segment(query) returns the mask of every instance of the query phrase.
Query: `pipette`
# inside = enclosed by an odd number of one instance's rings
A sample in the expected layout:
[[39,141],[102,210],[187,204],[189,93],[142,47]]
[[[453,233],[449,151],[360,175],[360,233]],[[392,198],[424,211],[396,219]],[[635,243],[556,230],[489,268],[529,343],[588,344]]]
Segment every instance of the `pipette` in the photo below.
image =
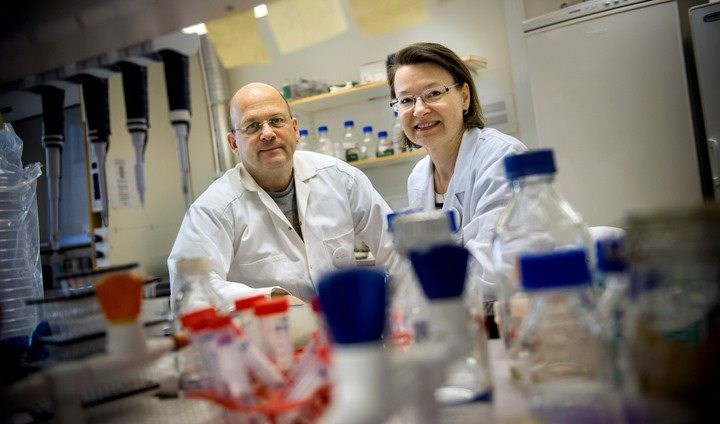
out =
[[163,61],[170,116],[170,121],[174,129],[177,145],[179,167],[182,180],[182,188],[186,209],[191,205],[194,197],[192,192],[188,145],[188,137],[190,125],[190,101],[188,57],[174,50],[164,49],[158,52]]
[[62,149],[64,142],[64,100],[65,94],[64,90],[54,86],[42,85],[33,90],[41,95],[42,103],[42,111],[43,131],[42,140],[46,153],[46,171],[48,186],[48,198],[50,213],[48,213],[51,249],[55,250],[59,249],[60,230],[60,181],[62,173]]
[[147,71],[146,67],[127,61],[122,61],[117,64],[122,72],[123,88],[125,101],[126,115],[126,122],[127,128],[130,133],[135,151],[135,169],[136,187],[142,204],[144,205],[145,191],[144,168],[144,157],[147,140],[147,132],[149,127],[148,110],[147,79]]
[[88,123],[88,136],[90,141],[91,155],[95,159],[91,161],[91,177],[93,211],[100,213],[103,227],[107,227],[109,220],[106,174],[105,170],[106,164],[106,154],[109,146],[110,124],[108,93],[108,83],[107,79],[87,74],[79,74],[72,79],[82,85],[82,91]]

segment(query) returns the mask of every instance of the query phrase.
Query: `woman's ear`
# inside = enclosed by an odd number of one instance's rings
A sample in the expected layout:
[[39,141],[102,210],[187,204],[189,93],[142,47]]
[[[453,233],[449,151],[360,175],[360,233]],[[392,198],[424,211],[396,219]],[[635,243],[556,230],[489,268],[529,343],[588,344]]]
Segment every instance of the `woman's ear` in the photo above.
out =
[[462,86],[461,93],[462,102],[463,106],[463,110],[466,111],[469,109],[470,105],[470,89],[469,84],[465,82]]

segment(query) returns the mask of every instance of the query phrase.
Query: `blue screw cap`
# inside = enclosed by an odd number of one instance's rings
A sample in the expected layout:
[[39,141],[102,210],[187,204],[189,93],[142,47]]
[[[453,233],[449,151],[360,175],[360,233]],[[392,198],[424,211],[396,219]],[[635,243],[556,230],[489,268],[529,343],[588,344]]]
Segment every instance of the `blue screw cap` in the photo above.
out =
[[381,338],[386,322],[386,291],[385,274],[375,269],[363,268],[350,268],[330,273],[322,277],[318,283],[318,297],[334,342],[340,344],[350,344],[376,341]]

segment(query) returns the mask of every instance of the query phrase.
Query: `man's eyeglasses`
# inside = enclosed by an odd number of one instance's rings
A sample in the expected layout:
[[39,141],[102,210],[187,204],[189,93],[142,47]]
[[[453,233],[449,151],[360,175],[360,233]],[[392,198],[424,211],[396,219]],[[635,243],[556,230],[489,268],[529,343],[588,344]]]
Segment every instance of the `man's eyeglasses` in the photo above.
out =
[[266,120],[260,121],[255,121],[251,122],[240,128],[234,129],[231,131],[235,132],[239,132],[245,135],[252,135],[260,131],[265,124],[269,124],[272,128],[281,128],[285,126],[290,118],[283,116],[276,116]]
[[452,88],[462,84],[460,83],[456,83],[449,86],[444,86],[431,87],[425,90],[419,96],[405,95],[401,96],[391,101],[390,105],[395,112],[405,111],[414,108],[417,98],[420,98],[426,104],[430,104],[438,101]]

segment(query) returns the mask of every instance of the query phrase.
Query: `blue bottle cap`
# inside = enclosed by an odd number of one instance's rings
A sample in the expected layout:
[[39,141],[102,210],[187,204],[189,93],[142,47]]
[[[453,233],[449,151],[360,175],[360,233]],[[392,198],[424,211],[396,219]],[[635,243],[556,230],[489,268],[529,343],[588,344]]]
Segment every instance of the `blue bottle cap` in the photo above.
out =
[[597,269],[602,272],[624,272],[627,268],[626,258],[624,252],[624,240],[621,238],[609,238],[599,240],[595,243],[597,260]]
[[373,130],[372,126],[363,126],[362,130],[364,133],[367,132],[372,132]]
[[379,136],[377,137],[387,137],[387,131],[379,131],[377,135]]
[[300,129],[299,131],[299,135],[301,136],[305,135],[306,137],[309,133],[307,129]]
[[534,254],[525,254],[520,257],[521,286],[528,291],[545,289],[585,285],[591,283],[591,277],[585,253],[581,248],[564,250]]
[[340,344],[363,343],[380,340],[384,329],[386,320],[386,286],[384,273],[370,268],[349,268],[330,273],[320,279],[317,286],[320,304],[334,342]]
[[419,281],[427,297],[432,300],[462,297],[467,272],[468,252],[463,246],[449,244],[447,245],[438,245],[422,251],[414,251],[410,253],[410,258]]
[[550,149],[539,149],[513,155],[505,156],[504,162],[507,180],[514,180],[521,177],[529,175],[548,174],[554,174],[556,170],[553,151]]
[[348,121],[344,121],[344,126],[346,127],[350,126],[354,126],[354,121],[350,120],[346,120]]
[[318,127],[318,130],[319,132],[328,131],[328,130],[327,126],[323,125],[322,125]]

